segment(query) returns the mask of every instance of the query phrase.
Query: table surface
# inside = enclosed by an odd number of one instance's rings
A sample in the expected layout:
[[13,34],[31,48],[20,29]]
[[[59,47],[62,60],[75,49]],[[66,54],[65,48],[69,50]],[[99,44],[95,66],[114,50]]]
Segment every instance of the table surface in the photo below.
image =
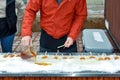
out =
[[74,72],[63,72],[53,71],[49,71],[45,72],[45,71],[34,72],[30,72],[26,73],[28,72],[24,73],[11,73],[3,71],[1,72],[0,73],[0,77],[4,77],[8,76],[6,77],[10,76],[11,78],[11,76],[16,77],[25,77],[23,76],[30,77],[45,77],[43,76],[50,77],[120,77],[120,72],[112,73],[105,72],[95,71],[88,71]]

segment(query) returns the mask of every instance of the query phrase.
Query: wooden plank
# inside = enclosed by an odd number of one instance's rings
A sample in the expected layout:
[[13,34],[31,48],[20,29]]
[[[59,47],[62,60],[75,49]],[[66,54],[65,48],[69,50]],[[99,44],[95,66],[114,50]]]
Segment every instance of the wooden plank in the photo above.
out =
[[3,80],[9,80],[9,77],[4,77]]
[[46,77],[46,79],[44,80],[51,80],[51,77]]
[[72,80],[72,78],[70,77],[66,77],[66,80]]
[[120,80],[120,78],[119,77],[115,77],[114,80]]
[[25,77],[19,77],[21,78],[17,80],[26,80]]
[[12,77],[9,77],[9,80],[14,80],[16,78]]
[[21,80],[21,77],[14,77],[14,80]]
[[104,80],[104,78],[102,77],[100,77],[99,80]]
[[61,78],[60,77],[56,77],[56,80],[61,80]]
[[114,80],[114,78],[112,77],[105,77],[104,80]]
[[50,80],[56,80],[56,77],[51,77]]
[[35,80],[40,80],[40,78],[39,77],[35,77]]
[[93,80],[95,78],[91,77],[88,77],[87,80]]
[[71,80],[77,80],[79,78],[77,77],[71,77]]
[[35,78],[33,77],[29,77],[29,80],[35,80]]
[[[87,80],[87,78],[86,77],[82,77],[81,80]],[[79,80],[80,80],[80,78],[76,79]]]
[[93,80],[99,80],[99,78],[95,77],[94,76]]
[[29,77],[25,77],[25,80],[30,80],[30,78]]
[[40,80],[45,80],[45,77],[40,77]]
[[3,80],[3,77],[0,77],[0,80]]

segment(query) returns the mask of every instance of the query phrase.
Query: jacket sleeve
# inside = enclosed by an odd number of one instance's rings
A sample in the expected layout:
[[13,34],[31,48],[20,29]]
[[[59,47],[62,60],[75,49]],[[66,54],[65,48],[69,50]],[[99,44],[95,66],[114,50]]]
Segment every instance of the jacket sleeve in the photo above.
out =
[[18,20],[22,20],[25,7],[25,5],[23,1],[21,0],[16,0],[15,5],[15,6],[17,10],[16,14],[17,13]]
[[19,34],[21,30],[21,26],[24,12],[25,6],[24,2],[21,0],[16,0],[15,5],[17,17],[17,25],[16,23],[17,29],[17,34]]
[[32,36],[32,28],[34,20],[35,20],[36,14],[39,10],[41,5],[41,0],[29,0],[29,1],[26,7],[23,19],[22,26],[21,37],[26,36]]
[[78,2],[75,8],[75,13],[72,25],[70,32],[68,36],[70,37],[75,41],[77,38],[82,28],[82,27],[87,15],[87,11],[86,0],[78,0]]

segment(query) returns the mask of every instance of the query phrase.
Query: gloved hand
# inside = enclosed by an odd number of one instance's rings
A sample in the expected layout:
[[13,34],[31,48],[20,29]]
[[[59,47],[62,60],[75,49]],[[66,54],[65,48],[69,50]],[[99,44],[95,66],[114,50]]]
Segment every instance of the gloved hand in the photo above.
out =
[[31,36],[25,36],[23,37],[22,37],[21,41],[21,45],[25,47],[30,46],[32,46],[32,40]]
[[71,37],[67,37],[67,39],[64,44],[65,47],[68,48],[72,45],[73,45],[73,41],[74,42],[72,38]]

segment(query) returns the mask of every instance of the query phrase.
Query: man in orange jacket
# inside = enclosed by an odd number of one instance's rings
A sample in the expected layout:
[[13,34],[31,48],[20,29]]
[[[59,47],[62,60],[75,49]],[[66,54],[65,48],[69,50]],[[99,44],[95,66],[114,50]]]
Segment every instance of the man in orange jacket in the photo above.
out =
[[59,50],[62,52],[77,52],[76,41],[75,41],[79,34],[83,25],[85,18],[86,20],[87,13],[86,0],[29,0],[28,4],[27,4],[23,20],[22,28],[22,32],[21,35],[22,39],[21,42],[23,46],[27,46],[31,44],[30,43],[32,35],[32,26],[37,12],[40,10],[40,24],[42,31],[41,30],[40,47],[40,51],[44,52],[45,51],[52,52],[56,52],[58,46],[64,45],[65,48],[60,48]]

